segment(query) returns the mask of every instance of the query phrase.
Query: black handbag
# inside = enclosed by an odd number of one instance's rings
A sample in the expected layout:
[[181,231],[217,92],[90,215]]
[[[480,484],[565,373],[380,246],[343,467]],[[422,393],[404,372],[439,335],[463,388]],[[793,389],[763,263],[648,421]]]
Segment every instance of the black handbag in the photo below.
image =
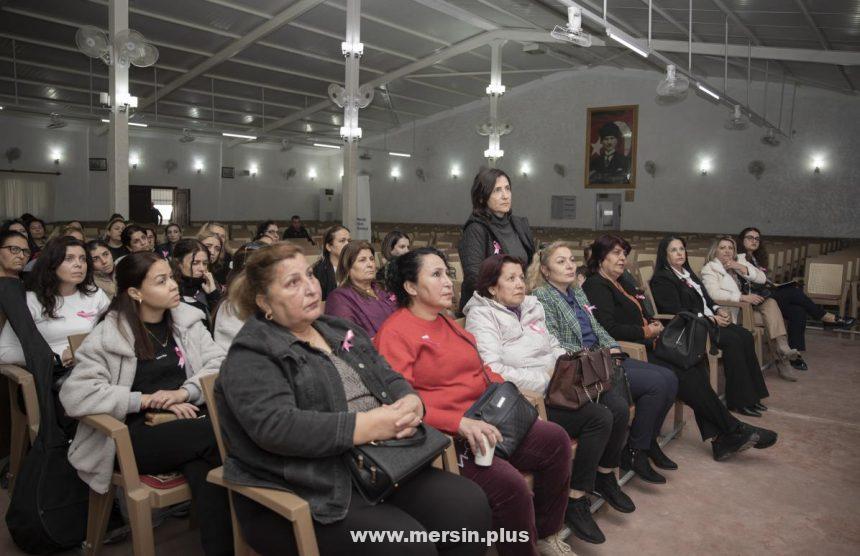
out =
[[490,383],[487,389],[481,396],[466,412],[464,416],[471,419],[480,420],[495,426],[502,435],[503,441],[495,445],[495,455],[507,460],[514,453],[538,417],[537,409],[524,397],[515,384],[509,381],[501,383]]
[[403,483],[431,464],[450,443],[450,438],[436,429],[425,424],[421,424],[414,435],[408,438],[377,441],[354,447],[346,453],[344,458],[353,478],[353,483],[365,499],[372,504],[381,502],[390,495]]
[[623,362],[629,358],[629,355],[625,353],[613,353],[611,356],[613,369],[612,378],[612,389],[622,396],[629,406],[633,406],[633,400],[629,382],[626,372],[623,366]]
[[717,355],[718,327],[708,319],[686,311],[680,311],[665,328],[656,342],[654,353],[657,357],[684,370],[690,369],[700,363],[706,356],[707,337],[711,337],[711,355]]

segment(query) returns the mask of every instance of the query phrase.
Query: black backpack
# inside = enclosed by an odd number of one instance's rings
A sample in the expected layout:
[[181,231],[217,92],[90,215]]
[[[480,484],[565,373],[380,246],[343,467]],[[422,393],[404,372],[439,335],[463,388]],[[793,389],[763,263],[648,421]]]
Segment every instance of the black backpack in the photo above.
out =
[[656,342],[654,353],[657,357],[685,370],[689,369],[699,364],[706,356],[706,348],[708,335],[711,339],[711,355],[717,355],[718,328],[708,319],[686,311],[681,311],[669,322]]
[[20,549],[31,554],[47,554],[80,546],[86,535],[89,489],[68,461],[69,440],[58,423],[52,387],[54,364],[52,351],[36,328],[25,301],[23,287],[17,279],[3,277],[0,281],[0,308],[6,315],[9,322],[23,346],[27,368],[34,376],[40,412],[40,425],[38,434],[19,471],[6,515],[6,524],[13,540]]

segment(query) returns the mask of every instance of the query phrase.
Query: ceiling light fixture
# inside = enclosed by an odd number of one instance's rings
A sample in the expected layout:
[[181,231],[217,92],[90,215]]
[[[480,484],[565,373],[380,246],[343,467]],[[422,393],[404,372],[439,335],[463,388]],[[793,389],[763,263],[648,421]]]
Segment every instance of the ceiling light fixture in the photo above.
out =
[[614,29],[609,29],[608,27],[607,32],[609,38],[623,45],[644,58],[649,57],[649,52],[636,44],[634,39]]
[[338,145],[329,144],[321,143],[313,143],[313,146],[317,147],[333,149],[339,149],[342,148]]
[[719,101],[720,100],[720,96],[716,93],[711,90],[700,83],[696,83],[696,87],[701,91]]
[[407,153],[399,152],[389,152],[388,154],[391,156],[409,158],[411,158],[411,154]]
[[148,127],[148,124],[142,123],[132,122],[128,122],[128,125],[131,126],[146,128]]
[[255,136],[234,133],[222,132],[222,136],[227,137],[237,138],[251,140],[255,140],[258,138]]

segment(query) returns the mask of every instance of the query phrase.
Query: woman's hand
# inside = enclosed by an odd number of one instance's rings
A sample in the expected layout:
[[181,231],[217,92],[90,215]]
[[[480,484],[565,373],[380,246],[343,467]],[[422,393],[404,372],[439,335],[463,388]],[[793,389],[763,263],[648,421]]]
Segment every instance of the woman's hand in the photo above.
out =
[[369,411],[357,413],[353,439],[354,445],[360,445],[375,441],[396,438],[406,438],[415,434],[417,426],[421,422],[421,418],[416,414],[413,406],[414,402],[407,401],[400,405],[394,404],[382,406]]
[[[150,395],[146,409],[170,409],[173,405],[187,402],[189,395],[187,390],[181,388],[177,390],[160,390]],[[143,397],[148,395],[142,395],[141,406],[143,409]]]
[[713,318],[716,324],[720,327],[725,327],[732,323],[731,317],[724,313],[718,313]]
[[203,275],[204,281],[202,285],[202,289],[206,294],[210,294],[218,288],[217,284],[211,272],[207,271]]
[[758,295],[754,294],[746,294],[740,296],[740,301],[750,303],[753,305],[758,305],[766,299]]
[[469,444],[471,449],[474,454],[484,454],[484,446],[480,436],[486,436],[490,446],[494,448],[496,444],[502,442],[503,438],[501,434],[496,427],[483,421],[462,417],[457,433],[466,439]]
[[61,356],[61,362],[64,367],[68,367],[74,365],[74,359],[70,349],[66,348],[63,352]]
[[660,322],[656,321],[653,321],[648,323],[646,327],[646,338],[655,338],[659,336],[662,332],[664,328]]
[[192,419],[198,416],[199,409],[196,405],[189,403],[179,403],[172,405],[167,409],[176,415],[180,419]]
[[724,264],[724,267],[728,270],[733,270],[741,274],[746,275],[749,273],[748,268],[743,264],[735,260],[731,260]]

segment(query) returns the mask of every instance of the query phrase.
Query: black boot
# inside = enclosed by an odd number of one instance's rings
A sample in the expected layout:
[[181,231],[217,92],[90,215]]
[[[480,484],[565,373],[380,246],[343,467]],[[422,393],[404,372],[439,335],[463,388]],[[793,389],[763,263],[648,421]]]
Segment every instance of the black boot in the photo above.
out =
[[666,470],[678,470],[678,465],[667,456],[662,450],[658,443],[656,437],[652,442],[651,446],[648,451],[648,456],[656,467]]
[[654,484],[665,484],[667,479],[653,469],[649,461],[649,455],[648,450],[631,450],[632,456],[632,468],[635,474],[641,479],[646,482]]
[[598,471],[596,474],[594,493],[601,497],[612,507],[616,510],[623,513],[630,513],[635,511],[635,505],[628,495],[623,492],[619,486],[614,472],[606,473],[602,473]]
[[587,496],[582,496],[581,498],[569,500],[565,519],[574,535],[578,538],[590,543],[597,544],[601,544],[606,540],[604,535],[594,520],[590,510],[590,503]]
[[737,430],[731,433],[722,434],[716,437],[712,441],[713,456],[716,461],[725,461],[739,452],[743,451],[752,447],[761,441],[760,436],[749,426],[744,424]]

